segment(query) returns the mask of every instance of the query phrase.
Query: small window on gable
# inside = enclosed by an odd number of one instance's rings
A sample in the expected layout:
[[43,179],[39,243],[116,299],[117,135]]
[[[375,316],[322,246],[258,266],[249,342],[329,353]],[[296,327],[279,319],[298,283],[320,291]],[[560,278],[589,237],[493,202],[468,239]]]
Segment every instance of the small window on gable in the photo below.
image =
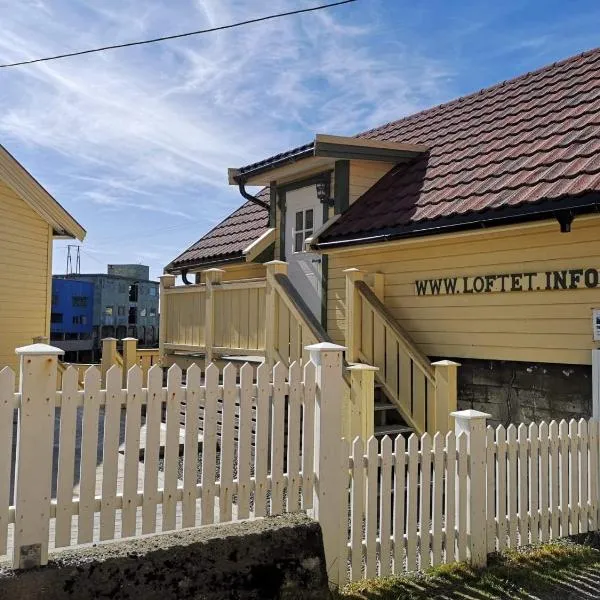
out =
[[314,218],[313,209],[308,209],[304,210],[296,211],[295,218],[294,241],[294,252],[305,252],[305,243],[306,239],[311,237],[313,233],[313,228]]

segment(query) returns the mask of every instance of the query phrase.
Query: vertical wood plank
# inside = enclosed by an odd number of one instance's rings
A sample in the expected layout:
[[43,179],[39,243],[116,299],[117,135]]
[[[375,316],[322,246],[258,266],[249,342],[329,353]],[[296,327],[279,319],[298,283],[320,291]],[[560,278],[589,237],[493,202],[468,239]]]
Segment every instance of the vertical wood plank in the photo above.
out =
[[78,532],[78,544],[88,543],[93,541],[93,533],[95,506],[96,474],[98,447],[98,433],[100,398],[100,371],[95,367],[90,367],[84,374],[84,405],[82,423],[79,499]]
[[[70,545],[71,540],[72,507],[75,460],[75,442],[78,396],[78,371],[70,365],[62,375],[62,398],[60,410],[60,420],[56,507],[55,546],[62,547]],[[14,380],[11,387],[2,387],[8,384],[0,377],[0,426],[4,429],[3,434],[8,429],[2,419],[6,419],[10,426],[10,439],[12,439],[12,401],[10,405],[10,410],[7,410],[6,396],[14,390]],[[5,520],[4,515],[8,508],[3,505],[0,509],[0,524]],[[10,461],[11,452],[3,452],[0,461]],[[0,532],[0,545],[7,543],[1,537],[5,527]],[[4,554],[6,549],[4,545],[0,550],[0,554]],[[10,479],[10,465],[8,471]],[[9,485],[7,480],[7,491]],[[0,375],[4,374],[4,369]]]
[[588,422],[589,467],[589,496],[590,500],[589,509],[589,526],[591,531],[598,530],[598,498],[599,488],[598,483],[600,474],[598,470],[599,469],[598,452],[598,421],[593,419]]
[[570,491],[569,495],[570,517],[570,533],[574,535],[579,533],[579,443],[577,422],[572,418],[569,423],[569,444],[570,448],[569,459]]
[[252,422],[252,399],[253,377],[253,368],[249,363],[245,363],[240,370],[239,430],[238,437],[238,451],[237,455],[238,467],[238,519],[247,519],[250,515],[250,488],[251,468],[252,458],[251,454]]
[[461,433],[457,439],[458,470],[457,485],[457,494],[458,498],[457,507],[457,530],[458,528],[457,545],[458,548],[457,557],[459,561],[465,561],[467,558],[467,501],[467,492],[468,488],[467,484],[468,476],[468,441],[465,433]]
[[162,531],[168,531],[176,528],[177,503],[178,466],[179,460],[179,438],[182,392],[182,374],[179,366],[175,364],[169,368],[167,376],[166,421],[166,433],[164,455],[164,483],[162,507]]
[[289,311],[283,300],[278,296],[279,309],[278,310],[278,325],[277,330],[278,336],[277,345],[281,358],[286,361],[286,366],[288,366],[290,353],[289,345],[290,337],[290,316]]
[[507,430],[507,483],[508,511],[508,527],[509,535],[508,544],[510,548],[517,548],[517,508],[518,492],[517,483],[518,479],[517,446],[517,432],[514,424],[510,424]]
[[550,480],[548,471],[549,467],[549,430],[547,422],[541,422],[539,428],[539,445],[540,491],[540,519],[541,541],[545,543],[550,540],[549,493],[549,484]]
[[213,524],[215,520],[215,504],[216,458],[217,430],[217,405],[220,396],[219,381],[219,368],[212,362],[205,370],[205,390],[202,463],[201,470],[202,481],[201,504],[201,525]]
[[144,478],[142,512],[142,534],[156,533],[156,527],[158,496],[158,464],[160,448],[160,429],[162,414],[163,393],[162,382],[163,376],[161,367],[157,365],[150,369],[148,376],[148,383],[146,417],[146,435],[144,455]]
[[388,327],[386,328],[385,343],[385,380],[388,386],[397,394],[398,392],[398,344],[396,339]]
[[141,411],[143,394],[142,387],[142,369],[138,365],[129,370],[127,377],[126,412],[123,488],[123,505],[121,513],[122,524],[121,529],[121,537],[135,536],[137,530],[136,518],[137,513],[139,474],[140,447]]
[[569,488],[568,484],[569,462],[569,453],[568,424],[565,420],[561,420],[559,427],[560,472],[560,521],[561,535],[565,536],[569,535]]
[[495,500],[496,488],[497,484],[496,479],[496,449],[494,429],[489,425],[486,430],[486,505],[487,525],[486,529],[487,545],[487,552],[490,553],[496,551],[496,528],[497,520]]
[[269,395],[270,389],[270,369],[268,363],[264,362],[257,368],[257,397],[256,420],[255,449],[255,482],[254,505],[255,516],[264,517],[267,513],[267,494],[268,488],[267,481],[271,408]]
[[314,461],[314,421],[315,409],[316,387],[315,379],[316,375],[315,365],[310,360],[304,367],[303,397],[302,446],[302,481],[303,509],[305,510],[312,507],[313,501]]
[[192,527],[196,525],[197,492],[198,469],[199,429],[201,383],[201,368],[195,363],[186,371],[185,403],[183,474],[182,519],[182,527]]
[[406,528],[407,542],[406,555],[407,553],[407,571],[415,571],[417,567],[417,512],[418,510],[417,501],[419,450],[418,445],[418,438],[415,434],[411,434],[408,441],[408,476],[407,507],[406,516],[407,524]]
[[532,544],[537,544],[539,540],[539,436],[537,424],[531,423],[529,427],[529,445],[530,449],[529,466],[529,494],[530,540]]
[[394,541],[394,574],[399,574],[404,570],[405,548],[404,540],[405,522],[405,503],[406,485],[405,481],[406,467],[406,460],[405,440],[402,435],[398,435],[395,441],[394,456],[395,460],[394,471],[394,527],[393,531]]
[[496,428],[496,509],[498,533],[497,534],[498,551],[501,552],[505,550],[507,543],[507,492],[508,486],[506,460],[507,455],[506,436],[506,429],[501,425]]
[[431,437],[428,433],[424,433],[421,438],[420,498],[420,519],[419,524],[420,546],[420,560],[419,564],[421,570],[427,570],[431,565],[430,542],[431,514],[431,452],[432,442]]
[[249,322],[251,317],[250,310],[250,306],[249,289],[241,289],[236,292],[239,298],[239,312],[238,312],[240,321],[239,334],[239,347],[245,349],[251,348],[249,342],[250,334],[249,330],[250,326]]
[[284,446],[285,412],[285,380],[287,373],[287,367],[282,363],[277,363],[273,370],[273,414],[271,436],[271,515],[280,515],[283,511],[283,495],[284,489],[283,468]]
[[300,429],[302,386],[302,373],[299,361],[294,363],[290,366],[289,373],[288,417],[287,462],[288,485],[287,496],[287,512],[297,512],[300,508],[300,455],[301,451],[300,440]]
[[391,550],[392,500],[392,477],[393,447],[391,439],[387,436],[382,439],[381,448],[382,463],[381,472],[380,499],[380,506],[379,510],[380,518],[380,576],[388,576],[391,572]]
[[338,584],[342,586],[348,581],[348,570],[350,554],[349,543],[349,523],[350,515],[351,473],[349,468],[350,450],[350,445],[348,440],[344,438],[340,440],[340,462],[339,467],[343,475],[341,480],[345,492],[341,495],[340,518],[340,536],[338,548],[338,554],[340,558],[338,562]]
[[558,424],[554,420],[550,422],[549,435],[550,459],[551,463],[549,471],[550,479],[550,494],[551,516],[551,538],[555,538],[560,537],[560,471],[559,446],[559,435]]
[[374,578],[377,574],[377,563],[376,548],[377,536],[378,480],[378,443],[376,437],[371,437],[367,443],[367,453],[366,518],[366,578]]
[[258,341],[259,335],[258,331],[259,315],[258,303],[259,295],[259,290],[255,288],[249,290],[248,300],[249,306],[248,305],[249,317],[249,328],[248,347],[254,349],[259,349]]
[[351,498],[351,577],[352,581],[356,581],[362,578],[363,566],[363,529],[364,511],[365,485],[364,462],[364,448],[362,439],[358,437],[353,441],[352,448],[352,456],[353,460]]
[[[412,412],[413,419],[422,430],[426,429],[426,387],[427,380],[426,378],[415,363],[411,361],[412,365],[412,383],[413,381],[412,400],[413,405]],[[434,398],[430,401],[435,402]]]
[[361,345],[360,350],[365,357],[367,362],[372,365],[373,361],[373,311],[361,297],[362,313],[361,325],[362,329],[361,338]]
[[385,339],[385,327],[382,320],[375,313],[373,316],[373,336],[374,340],[378,340],[378,343],[374,343],[373,350],[373,364],[378,367],[380,376],[385,379],[385,345],[383,342]]
[[411,415],[414,404],[412,386],[412,361],[406,352],[400,352],[399,357],[399,374],[398,399],[402,407]]
[[589,529],[588,514],[589,501],[588,496],[588,430],[587,423],[584,419],[580,419],[578,423],[579,453],[579,492],[580,514],[580,520],[579,529],[580,533],[587,533]]
[[237,370],[233,364],[229,363],[223,368],[223,407],[222,418],[220,466],[219,519],[222,522],[232,521],[233,483],[234,461],[234,444],[237,388],[236,384]]
[[117,507],[117,484],[119,453],[119,431],[121,423],[121,404],[123,400],[122,386],[123,380],[121,369],[113,365],[106,374],[106,404],[104,408],[104,437],[102,457],[102,502],[100,506],[100,540],[109,540],[115,537],[115,519]]
[[518,462],[519,466],[518,483],[518,511],[519,535],[520,545],[528,544],[529,540],[528,531],[529,533],[528,502],[528,451],[527,426],[522,422],[518,428]]
[[[15,375],[11,368],[5,367],[0,372],[0,439],[3,446],[0,456],[0,554],[4,555],[7,551],[10,496],[10,483],[13,436],[13,418],[14,410],[13,405],[15,386]],[[66,372],[63,376],[63,390],[64,388],[64,380]]]
[[446,435],[446,466],[445,489],[445,563],[451,563],[455,561],[456,551],[456,483],[458,474],[456,460],[456,439],[454,431],[449,431]]

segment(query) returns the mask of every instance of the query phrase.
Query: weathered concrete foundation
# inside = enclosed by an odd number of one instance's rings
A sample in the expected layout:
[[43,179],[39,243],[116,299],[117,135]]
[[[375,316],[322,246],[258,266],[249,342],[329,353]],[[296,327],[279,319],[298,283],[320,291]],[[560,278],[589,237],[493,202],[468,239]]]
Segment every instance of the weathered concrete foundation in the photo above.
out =
[[465,359],[456,359],[461,365],[458,370],[458,410],[473,408],[492,414],[491,425],[530,422],[549,421],[553,419],[590,418],[592,414],[592,373],[590,365],[570,365]]
[[4,566],[0,571],[0,600],[126,599],[149,600],[293,599],[324,599],[329,597],[320,525],[303,515],[288,515],[268,519],[183,530],[177,532],[106,543],[53,553],[47,567],[24,571],[14,571]]

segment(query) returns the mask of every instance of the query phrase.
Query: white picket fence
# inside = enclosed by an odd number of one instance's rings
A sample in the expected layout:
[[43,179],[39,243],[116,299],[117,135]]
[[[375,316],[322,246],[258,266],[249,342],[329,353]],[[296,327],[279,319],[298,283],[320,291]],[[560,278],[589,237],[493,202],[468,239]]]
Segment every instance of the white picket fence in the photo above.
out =
[[349,449],[350,527],[345,554],[349,568],[339,572],[342,581],[389,575],[462,560],[484,565],[488,553],[598,529],[600,516],[599,477],[600,430],[598,421],[556,422],[493,428],[485,426],[485,414],[472,411],[455,412],[458,434],[411,436],[407,441],[400,435],[394,442],[386,436],[380,445],[373,437],[365,444],[359,439],[355,440]]
[[[85,374],[83,391],[79,389],[77,371],[70,367],[62,376],[62,389],[56,390],[58,349],[40,344],[18,349],[21,361],[19,391],[15,391],[15,374],[8,368],[0,372],[0,553],[11,556],[15,568],[46,564],[50,548],[304,510],[321,523],[329,579],[336,584],[463,560],[485,566],[489,552],[597,529],[600,521],[600,427],[597,421],[486,428],[486,414],[471,410],[454,413],[456,432],[418,436],[350,441],[341,438],[343,407],[343,347],[323,343],[308,347],[311,360],[304,365],[244,367],[226,366],[221,373],[213,364],[203,373],[196,365],[187,370],[185,382],[177,365],[169,368],[165,387],[161,368],[151,367],[146,388],[138,365],[128,371],[125,388],[119,367],[109,369],[103,390],[100,372],[92,367]],[[13,456],[13,415],[18,414],[16,452]],[[11,504],[11,468],[15,467],[14,499]]]
[[[12,552],[13,566],[24,567],[47,563],[48,549],[194,526],[312,509],[318,515],[318,498],[313,500],[313,477],[319,470],[319,459],[314,453],[320,446],[316,424],[322,394],[341,399],[341,389],[341,352],[329,352],[327,344],[312,347],[312,360],[305,364],[259,366],[256,372],[248,363],[239,369],[229,363],[222,372],[213,364],[203,373],[197,365],[187,370],[184,384],[179,367],[170,367],[165,388],[162,369],[156,365],[149,370],[147,387],[142,387],[142,372],[138,365],[129,370],[125,389],[119,367],[113,367],[107,372],[105,389],[101,389],[101,372],[93,366],[85,373],[83,390],[79,389],[77,371],[71,367],[63,373],[61,390],[56,390],[57,349],[39,344],[16,350],[21,356],[20,389],[15,391],[15,374],[7,367],[0,374],[0,555]],[[16,456],[11,457],[13,445],[13,412],[18,413]],[[15,470],[14,505],[10,506],[11,461]],[[337,372],[330,380],[321,376],[322,365]]]

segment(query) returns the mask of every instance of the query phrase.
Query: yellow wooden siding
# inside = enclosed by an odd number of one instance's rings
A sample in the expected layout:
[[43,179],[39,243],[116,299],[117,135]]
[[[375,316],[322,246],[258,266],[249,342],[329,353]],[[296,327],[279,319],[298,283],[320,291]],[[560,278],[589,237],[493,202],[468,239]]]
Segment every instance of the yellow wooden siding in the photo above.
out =
[[266,277],[266,269],[262,263],[241,263],[222,267],[225,272],[223,276],[223,281],[227,281],[243,279],[260,278]]
[[18,367],[14,348],[31,343],[34,336],[49,335],[49,316],[51,292],[51,262],[52,232],[51,227],[10,188],[0,181],[0,204],[2,211],[0,222],[0,366]]
[[354,266],[366,272],[381,272],[385,274],[385,303],[423,352],[430,356],[515,360],[578,364],[590,364],[593,346],[591,320],[593,308],[600,308],[600,288],[589,289],[426,296],[416,296],[414,280],[522,272],[538,272],[582,268],[600,268],[600,217],[576,218],[571,234],[560,234],[557,222],[450,236],[425,238],[385,244],[329,254],[328,311],[328,329],[334,341],[343,344],[345,321],[345,281],[343,270]]
[[350,165],[349,201],[350,205],[369,189],[384,175],[395,165],[391,163],[361,160],[351,160]]

